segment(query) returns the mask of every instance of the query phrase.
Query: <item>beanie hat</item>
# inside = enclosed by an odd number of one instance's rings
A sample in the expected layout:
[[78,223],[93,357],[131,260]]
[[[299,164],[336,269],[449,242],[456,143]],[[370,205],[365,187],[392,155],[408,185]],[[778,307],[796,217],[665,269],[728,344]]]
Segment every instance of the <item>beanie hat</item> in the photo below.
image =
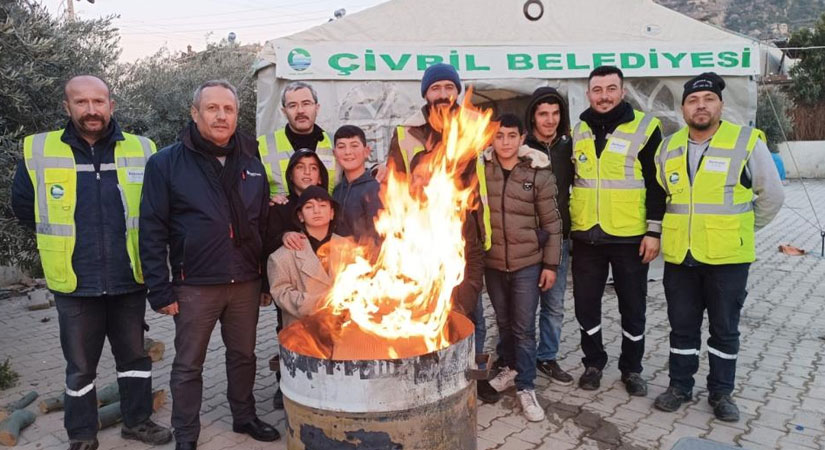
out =
[[333,221],[333,225],[338,217],[339,210],[339,206],[330,195],[326,187],[317,186],[313,185],[306,188],[300,195],[293,211],[293,217],[292,217],[294,224],[300,228],[303,228],[302,224],[298,218],[298,212],[300,212],[303,206],[311,200],[320,200],[329,202],[334,212]]
[[722,101],[722,91],[725,87],[725,82],[719,75],[714,72],[705,72],[687,81],[684,85],[684,91],[682,97],[682,103],[683,105],[687,96],[693,93],[703,91],[709,91],[715,93]]
[[425,97],[427,91],[431,85],[437,82],[446,80],[454,82],[459,94],[462,89],[460,77],[458,73],[454,67],[445,63],[438,63],[428,67],[424,73],[421,84],[421,93],[422,97]]

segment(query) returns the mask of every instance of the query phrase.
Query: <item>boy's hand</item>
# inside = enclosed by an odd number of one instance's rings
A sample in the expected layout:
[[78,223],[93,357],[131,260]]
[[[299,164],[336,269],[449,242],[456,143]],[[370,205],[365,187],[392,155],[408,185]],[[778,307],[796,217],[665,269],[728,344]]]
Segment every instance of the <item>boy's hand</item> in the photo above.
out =
[[284,205],[288,203],[288,199],[286,195],[282,193],[281,194],[277,194],[272,197],[269,202],[270,206],[274,206],[275,204]]
[[283,236],[282,240],[285,247],[290,250],[302,250],[304,245],[306,245],[307,238],[303,233],[293,232],[286,232]]
[[388,168],[386,164],[380,164],[377,166],[377,170],[374,177],[379,183],[383,183],[386,180],[388,172]]
[[179,307],[177,302],[174,302],[158,310],[159,313],[167,315],[174,316],[178,314],[179,312]]
[[539,282],[539,286],[541,291],[546,291],[550,289],[554,284],[556,280],[556,272],[552,270],[548,269],[543,269],[540,276]]
[[260,306],[263,307],[268,306],[272,303],[273,299],[271,295],[268,293],[262,292],[260,296]]

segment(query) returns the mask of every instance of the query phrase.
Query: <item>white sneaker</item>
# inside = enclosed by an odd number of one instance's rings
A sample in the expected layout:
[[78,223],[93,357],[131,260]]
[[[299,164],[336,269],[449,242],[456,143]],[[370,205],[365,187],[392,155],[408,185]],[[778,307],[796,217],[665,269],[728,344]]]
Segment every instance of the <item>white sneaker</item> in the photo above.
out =
[[545,412],[539,404],[536,398],[534,390],[519,390],[517,395],[525,417],[528,421],[535,422],[539,422],[545,420]]
[[511,388],[515,386],[515,382],[514,382],[517,372],[509,367],[503,367],[500,371],[489,383],[497,392],[502,392]]

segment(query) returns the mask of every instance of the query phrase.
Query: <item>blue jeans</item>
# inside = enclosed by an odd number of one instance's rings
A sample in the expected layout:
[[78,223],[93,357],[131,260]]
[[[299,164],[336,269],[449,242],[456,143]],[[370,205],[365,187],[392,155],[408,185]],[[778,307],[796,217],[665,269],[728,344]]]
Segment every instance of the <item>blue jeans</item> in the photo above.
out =
[[512,272],[505,272],[492,269],[485,269],[485,277],[487,288],[496,316],[500,337],[497,349],[498,356],[503,364],[518,371],[515,381],[517,390],[534,389],[534,381],[536,374],[536,351],[535,322],[539,296],[538,282],[542,267],[540,263]]
[[562,242],[562,257],[557,272],[557,278],[551,289],[540,293],[539,331],[539,339],[537,357],[538,361],[548,361],[556,359],[559,345],[564,314],[564,297],[566,289],[570,240],[565,238]]
[[[475,344],[475,352],[477,356],[483,353],[485,340],[486,340],[486,331],[487,331],[483,308],[482,297],[481,293],[479,293],[478,303],[472,318],[475,328],[474,334]],[[479,365],[479,368],[484,369],[486,365]]]

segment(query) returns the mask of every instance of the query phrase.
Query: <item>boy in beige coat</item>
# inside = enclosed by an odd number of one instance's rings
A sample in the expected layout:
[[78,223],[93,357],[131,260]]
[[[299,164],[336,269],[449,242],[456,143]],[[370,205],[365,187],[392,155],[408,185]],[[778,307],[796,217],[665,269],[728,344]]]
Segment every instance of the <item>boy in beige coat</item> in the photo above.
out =
[[280,248],[269,256],[267,268],[269,278],[271,283],[270,292],[277,305],[282,309],[285,327],[297,320],[315,312],[332,286],[334,275],[330,270],[335,264],[330,264],[328,246],[324,244],[335,245],[335,241],[341,238],[333,233],[333,226],[337,211],[337,206],[325,189],[318,186],[310,186],[302,192],[296,205],[294,217],[306,236],[309,245],[305,245],[299,250],[292,250],[285,247]]

